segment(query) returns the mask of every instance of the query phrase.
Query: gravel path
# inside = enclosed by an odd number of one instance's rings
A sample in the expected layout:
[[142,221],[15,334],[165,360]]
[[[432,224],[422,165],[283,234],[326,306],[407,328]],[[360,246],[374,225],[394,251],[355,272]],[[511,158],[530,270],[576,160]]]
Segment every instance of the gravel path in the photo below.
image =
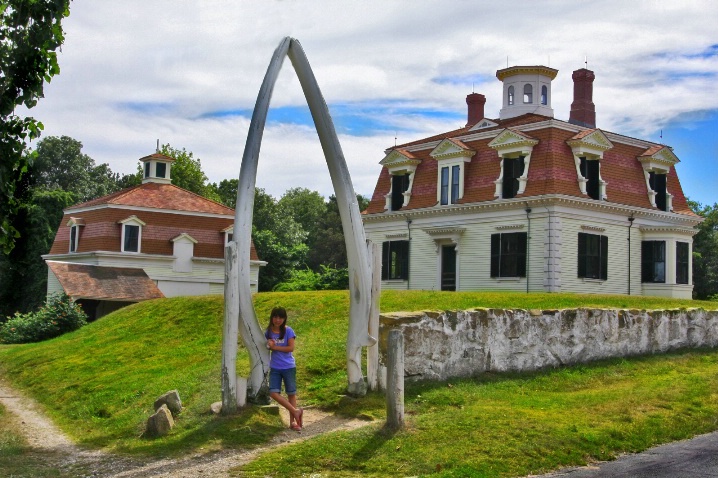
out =
[[[228,450],[207,454],[193,454],[182,458],[147,461],[128,458],[97,450],[85,450],[78,447],[45,416],[41,408],[36,402],[10,387],[6,382],[0,380],[0,401],[25,437],[33,451],[50,467],[56,468],[62,473],[76,476],[124,478],[157,477],[187,478],[200,476],[211,477],[229,477],[229,469],[247,463],[269,450],[331,431],[352,429],[367,425],[367,421],[343,419],[311,408],[305,409],[303,430],[298,432],[287,429],[277,435],[265,446],[250,450]],[[288,414],[281,408],[282,421],[288,426]]]

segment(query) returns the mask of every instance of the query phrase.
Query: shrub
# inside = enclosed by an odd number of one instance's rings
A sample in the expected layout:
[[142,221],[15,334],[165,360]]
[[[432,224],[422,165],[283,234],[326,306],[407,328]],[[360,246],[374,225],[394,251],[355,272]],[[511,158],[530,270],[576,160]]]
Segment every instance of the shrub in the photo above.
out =
[[23,343],[36,342],[49,339],[80,328],[87,323],[87,316],[79,305],[75,303],[65,294],[52,294],[41,308],[34,312],[24,314],[16,313],[0,326],[0,342],[7,343]]
[[348,288],[348,268],[335,269],[322,264],[320,273],[315,272],[308,268],[301,270],[294,270],[290,272],[290,276],[288,280],[277,285],[273,290],[280,292],[299,291],[322,290],[342,290]]

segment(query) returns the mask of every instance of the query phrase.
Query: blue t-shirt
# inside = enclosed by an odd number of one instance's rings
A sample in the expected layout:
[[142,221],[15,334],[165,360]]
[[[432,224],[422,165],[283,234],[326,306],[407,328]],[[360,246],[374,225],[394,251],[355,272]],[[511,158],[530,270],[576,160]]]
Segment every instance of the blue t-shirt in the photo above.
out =
[[[296,366],[292,352],[285,352],[274,350],[272,349],[270,359],[270,367],[276,369],[281,370],[295,368]],[[279,339],[280,333],[272,333],[271,329],[265,332],[265,337],[268,339],[274,339],[277,346],[287,346],[290,339],[296,338],[296,335],[292,328],[286,325],[285,331],[285,335],[283,339]]]

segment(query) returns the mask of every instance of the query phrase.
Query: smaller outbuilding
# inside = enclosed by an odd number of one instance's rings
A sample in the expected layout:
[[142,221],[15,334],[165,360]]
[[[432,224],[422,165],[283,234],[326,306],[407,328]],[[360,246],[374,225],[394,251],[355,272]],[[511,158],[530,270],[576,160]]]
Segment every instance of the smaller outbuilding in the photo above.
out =
[[[50,252],[42,257],[48,263],[48,294],[63,292],[82,305],[91,320],[102,316],[127,304],[154,298],[192,295],[221,294],[224,290],[224,247],[233,236],[234,210],[221,204],[171,184],[171,169],[174,159],[158,153],[141,158],[144,174],[142,184],[65,209],[63,218]],[[261,261],[252,245],[250,260],[251,287],[256,293],[259,270],[266,262]]]

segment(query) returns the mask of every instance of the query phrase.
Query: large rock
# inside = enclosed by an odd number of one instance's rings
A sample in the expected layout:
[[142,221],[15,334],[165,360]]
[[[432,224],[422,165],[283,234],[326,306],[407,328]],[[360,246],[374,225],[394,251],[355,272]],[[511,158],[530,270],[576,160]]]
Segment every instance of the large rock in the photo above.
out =
[[166,405],[162,405],[153,415],[148,418],[145,431],[144,436],[152,438],[164,436],[174,427],[174,421],[170,411]]
[[158,398],[154,403],[154,407],[155,411],[159,410],[165,404],[170,411],[175,418],[182,410],[182,405],[179,394],[177,390],[174,390],[167,392]]

